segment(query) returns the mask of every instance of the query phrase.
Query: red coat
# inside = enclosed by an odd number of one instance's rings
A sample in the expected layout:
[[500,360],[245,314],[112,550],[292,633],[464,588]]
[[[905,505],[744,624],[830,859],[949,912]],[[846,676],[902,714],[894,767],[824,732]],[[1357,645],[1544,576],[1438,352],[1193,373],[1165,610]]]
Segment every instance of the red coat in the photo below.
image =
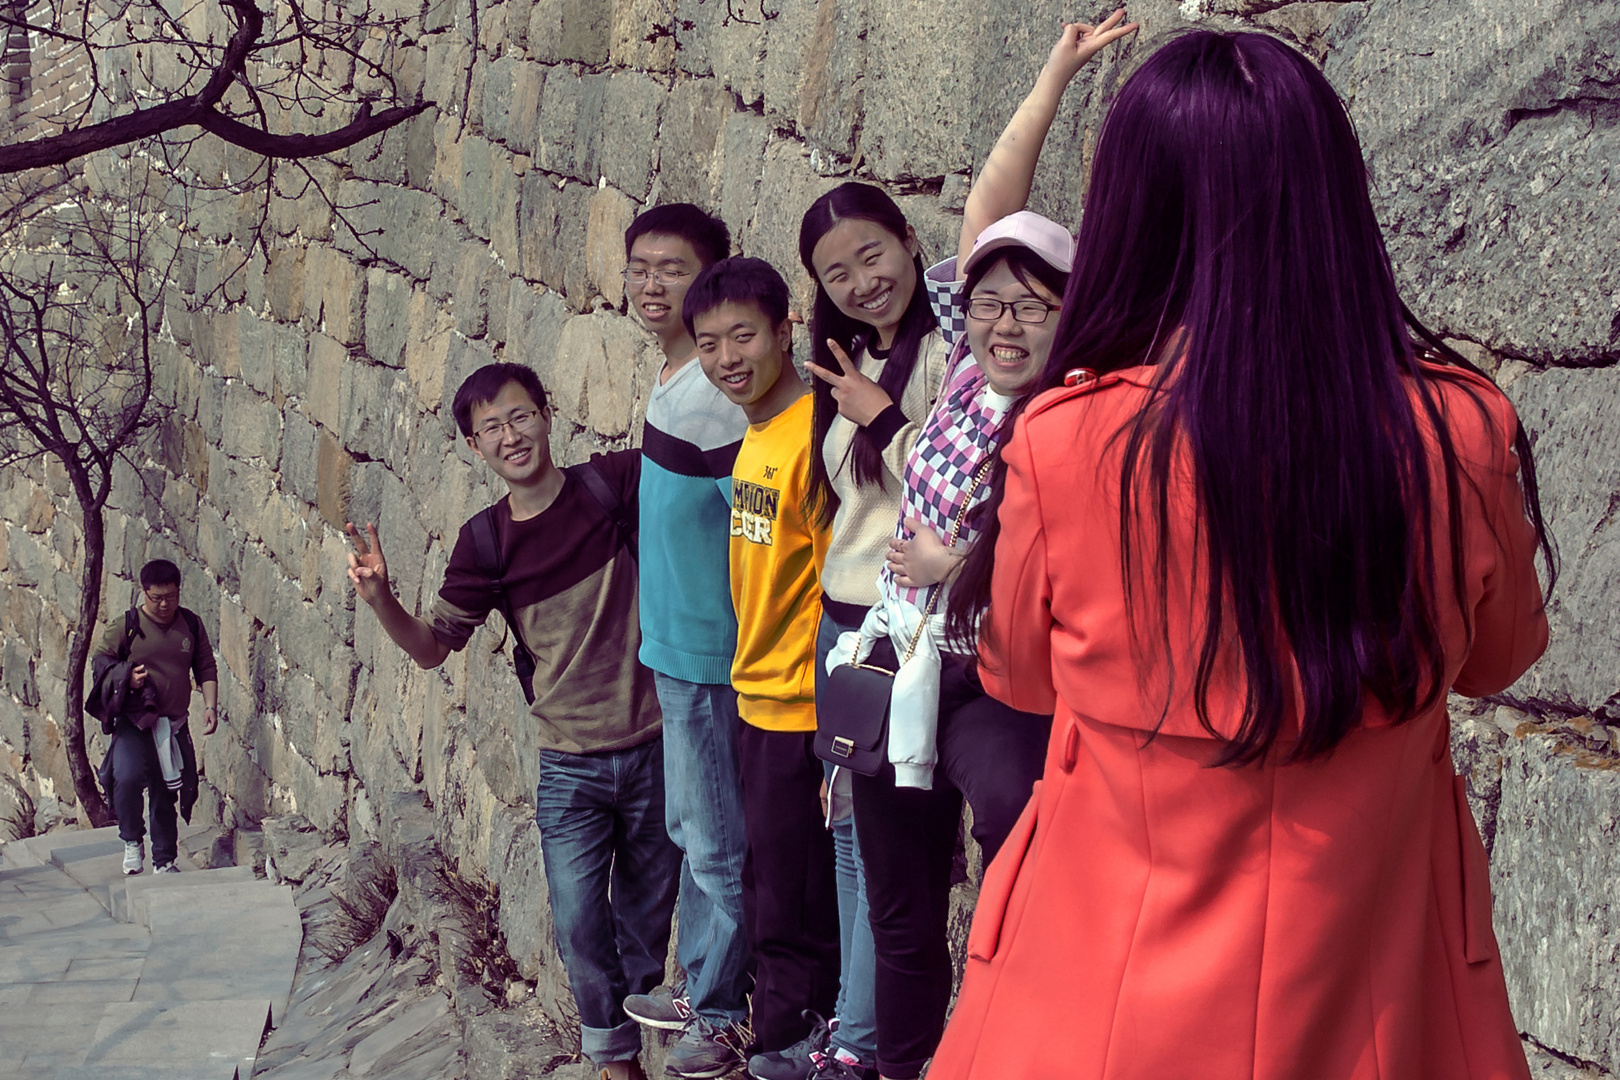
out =
[[[1509,1005],[1493,932],[1486,855],[1450,758],[1445,707],[1395,727],[1373,709],[1327,760],[1289,766],[1207,767],[1218,745],[1199,724],[1188,693],[1162,702],[1166,673],[1162,637],[1133,648],[1127,632],[1119,556],[1118,495],[1120,441],[1108,439],[1143,403],[1150,373],[1138,368],[1098,386],[1056,391],[1033,403],[1005,450],[1009,468],[988,630],[1000,647],[980,658],[989,692],[1022,711],[1056,713],[1044,774],[1020,823],[986,874],[971,932],[966,977],[929,1080],[1040,1078],[1327,1080],[1476,1080],[1529,1077]],[[1546,624],[1533,563],[1535,534],[1523,516],[1511,440],[1517,422],[1508,400],[1488,381],[1471,380],[1495,423],[1492,431],[1456,386],[1441,391],[1463,470],[1463,546],[1472,642],[1452,598],[1449,551],[1436,566],[1447,676],[1459,692],[1476,696],[1507,688],[1546,647]],[[1189,683],[1199,635],[1187,585],[1169,596],[1171,638],[1180,684]],[[1192,494],[1172,494],[1173,575],[1191,553]],[[1209,689],[1212,717],[1240,715],[1242,686],[1228,665]],[[1138,597],[1138,612],[1157,612],[1157,597]],[[1435,535],[1445,538],[1443,495]],[[1163,709],[1159,737],[1144,743]]]

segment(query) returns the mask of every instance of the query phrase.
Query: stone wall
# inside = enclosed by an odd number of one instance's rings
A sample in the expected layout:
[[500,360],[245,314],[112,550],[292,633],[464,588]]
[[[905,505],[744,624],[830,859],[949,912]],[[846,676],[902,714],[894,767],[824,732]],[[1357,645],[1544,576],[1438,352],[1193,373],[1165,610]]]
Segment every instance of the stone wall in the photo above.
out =
[[[536,751],[496,626],[436,672],[418,672],[351,603],[341,523],[377,520],[403,603],[419,608],[434,591],[458,523],[497,494],[455,434],[446,401],[466,372],[497,357],[534,365],[557,398],[554,452],[567,463],[598,447],[634,444],[658,350],[623,309],[621,232],[638,210],[657,201],[696,200],[728,220],[740,251],[772,260],[809,302],[794,246],[800,213],[820,192],[850,176],[881,182],[898,196],[932,257],[951,253],[969,178],[1034,77],[1068,8],[1054,0],[460,0],[376,0],[375,13],[408,17],[408,32],[368,39],[362,52],[438,108],[311,170],[321,189],[279,180],[262,236],[246,227],[259,192],[231,187],[253,164],[209,139],[194,146],[186,167],[218,185],[160,227],[188,253],[169,289],[158,377],[164,417],[140,467],[121,476],[109,525],[108,613],[123,609],[146,558],[173,557],[220,653],[224,726],[205,743],[204,815],[240,825],[296,809],[329,834],[371,838],[394,795],[425,792],[445,851],[502,890],[502,927],[519,966],[561,1007],[531,814]],[[1189,26],[1265,28],[1305,47],[1349,101],[1375,175],[1377,202],[1408,303],[1503,382],[1536,442],[1545,505],[1563,555],[1550,652],[1509,696],[1457,716],[1458,753],[1493,851],[1498,927],[1519,1022],[1542,1045],[1620,1073],[1620,942],[1616,848],[1620,832],[1620,375],[1620,4],[1609,0],[1145,1],[1130,8],[1144,26],[1135,43],[1100,60],[1070,88],[1037,178],[1033,208],[1070,222],[1079,214],[1083,174],[1109,93],[1157,41]],[[70,795],[60,744],[65,646],[82,548],[62,476],[37,464],[0,478],[1,740],[41,805]]]

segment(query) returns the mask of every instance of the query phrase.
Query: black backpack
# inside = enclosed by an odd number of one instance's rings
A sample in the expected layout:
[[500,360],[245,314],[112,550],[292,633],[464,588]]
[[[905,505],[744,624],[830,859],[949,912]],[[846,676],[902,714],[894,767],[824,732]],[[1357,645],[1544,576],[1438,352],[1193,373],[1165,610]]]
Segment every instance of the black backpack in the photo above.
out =
[[[509,628],[512,641],[514,668],[527,702],[532,705],[535,697],[533,682],[536,661],[522,640],[504,581],[504,572],[495,527],[495,507],[497,503],[476,514],[469,522],[479,567],[488,579],[497,597],[497,604]],[[564,473],[578,479],[611,523],[619,539],[630,551],[632,558],[638,558],[638,534],[630,510],[592,461],[564,468]]]
[[[140,628],[138,607],[132,607],[126,611],[124,634],[118,650],[118,661],[123,662],[128,659],[133,639],[137,636],[145,636]],[[203,635],[199,617],[188,608],[180,607],[177,612],[184,620],[191,635],[193,646],[193,667],[195,668],[196,658]]]

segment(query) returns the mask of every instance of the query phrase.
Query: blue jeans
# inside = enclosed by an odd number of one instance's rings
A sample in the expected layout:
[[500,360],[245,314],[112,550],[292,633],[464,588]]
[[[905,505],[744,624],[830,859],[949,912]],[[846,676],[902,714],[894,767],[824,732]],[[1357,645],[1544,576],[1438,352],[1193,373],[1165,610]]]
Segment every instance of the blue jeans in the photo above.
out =
[[668,840],[664,818],[664,764],[661,738],[622,750],[578,754],[542,749],[535,807],[557,943],[580,1015],[582,1052],[597,1064],[634,1058],[642,1048],[639,1027],[621,1009],[627,995],[649,992],[662,981],[679,875],[679,851]]
[[738,717],[736,692],[728,685],[697,684],[655,672],[655,684],[664,718],[666,823],[669,837],[682,853],[677,960],[686,974],[686,993],[695,1012],[719,1023],[737,1023],[747,1018],[753,963],[745,929],[741,877],[747,848],[737,750]]
[[[863,1065],[871,1066],[876,1058],[875,948],[869,920],[865,876],[851,812],[831,822],[836,868],[841,946],[840,988],[836,1010],[839,1023],[830,1043],[856,1056]],[[823,613],[818,633],[816,677],[818,692],[826,682],[825,660],[841,632],[859,627],[841,625],[829,614]],[[833,772],[830,764],[827,768],[830,786]]]

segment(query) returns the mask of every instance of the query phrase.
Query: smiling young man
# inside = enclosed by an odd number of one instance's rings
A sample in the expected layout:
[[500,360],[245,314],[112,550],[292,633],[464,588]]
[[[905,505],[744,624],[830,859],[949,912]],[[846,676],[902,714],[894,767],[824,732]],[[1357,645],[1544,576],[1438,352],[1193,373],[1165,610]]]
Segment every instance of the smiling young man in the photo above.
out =
[[747,1020],[752,964],[743,911],[742,876],[746,848],[736,742],[739,720],[730,671],[737,635],[728,582],[729,494],[732,466],[748,423],[743,411],[705,378],[680,306],[698,272],[729,255],[730,238],[725,224],[691,203],[654,206],[634,220],[626,234],[626,289],[630,308],[657,339],[666,359],[648,399],[640,486],[641,660],[653,673],[664,719],[667,827],[683,856],[677,959],[685,976],[684,988],[631,996],[624,1004],[629,1015],[653,1027],[683,1031],[666,1058],[672,1074],[683,1077],[715,1077],[737,1063],[734,1033]]
[[813,450],[811,396],[790,360],[789,290],[779,273],[759,258],[730,258],[704,270],[686,293],[682,316],[693,335],[703,373],[748,416],[749,426],[733,467],[729,554],[731,598],[738,618],[738,644],[730,675],[743,721],[738,740],[750,874],[743,900],[757,960],[752,1026],[761,1051],[780,1051],[803,1039],[810,1027],[804,1009],[831,1016],[839,985],[839,928],[831,838],[822,821],[819,796],[824,771],[813,750],[816,635],[820,617],[820,574],[830,534],[805,505]]
[[[468,445],[507,484],[508,494],[491,508],[494,549],[501,569],[499,589],[492,583],[473,519],[462,526],[428,619],[410,614],[393,595],[375,524],[363,540],[353,525],[349,577],[388,635],[422,668],[434,668],[467,642],[492,611],[503,610],[534,664],[531,720],[538,726],[540,767],[536,811],[557,944],[579,1010],[582,1049],[608,1080],[640,1079],[641,1031],[621,1008],[626,995],[649,992],[662,978],[679,872],[679,852],[668,840],[664,817],[664,769],[659,712],[650,674],[638,661],[637,567],[626,534],[576,471],[556,468],[549,451],[551,411],[538,377],[525,366],[502,363],[479,368],[459,388],[451,410]],[[634,508],[641,461],[637,451],[593,455],[589,465],[623,505]]]

